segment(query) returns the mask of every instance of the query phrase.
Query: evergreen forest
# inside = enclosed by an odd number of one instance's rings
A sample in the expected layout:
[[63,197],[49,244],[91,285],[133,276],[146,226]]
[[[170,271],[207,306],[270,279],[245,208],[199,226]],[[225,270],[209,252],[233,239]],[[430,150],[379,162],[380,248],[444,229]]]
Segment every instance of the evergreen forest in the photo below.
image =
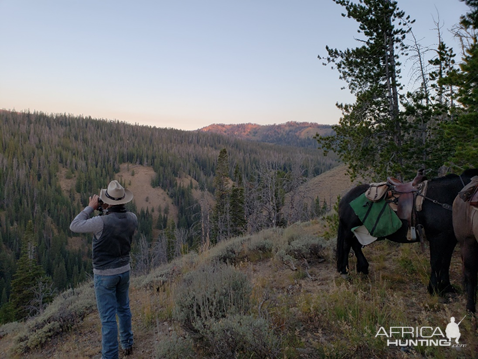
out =
[[[92,272],[91,257],[91,236],[83,235],[81,247],[70,245],[71,238],[78,235],[69,231],[69,225],[78,212],[88,204],[88,197],[104,188],[119,172],[121,164],[140,165],[154,168],[155,175],[151,180],[151,186],[162,188],[172,200],[179,214],[176,219],[168,218],[168,209],[158,207],[156,222],[150,209],[138,211],[133,200],[129,208],[137,213],[140,224],[135,240],[133,264],[136,271],[145,272],[153,266],[166,262],[183,253],[216,243],[221,240],[265,228],[283,225],[301,218],[319,215],[325,204],[316,198],[316,203],[286,219],[281,213],[285,195],[306,180],[334,167],[338,163],[334,157],[325,157],[315,148],[301,148],[246,141],[211,133],[158,128],[69,115],[6,111],[0,111],[0,322],[6,322],[37,314],[56,293],[75,286],[88,279]],[[211,204],[192,195],[193,186],[202,193],[210,193],[216,201]],[[60,175],[75,182],[68,192],[62,189]],[[190,185],[185,186],[176,180],[179,176],[191,178]]]

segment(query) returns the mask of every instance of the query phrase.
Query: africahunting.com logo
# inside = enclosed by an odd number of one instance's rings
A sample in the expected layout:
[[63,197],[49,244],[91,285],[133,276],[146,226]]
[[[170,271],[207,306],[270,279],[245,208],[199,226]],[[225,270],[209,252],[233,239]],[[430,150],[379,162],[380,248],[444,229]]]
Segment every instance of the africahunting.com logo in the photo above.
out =
[[389,327],[388,332],[384,327],[380,327],[375,337],[387,338],[387,346],[407,347],[420,346],[462,347],[466,347],[466,344],[461,344],[459,341],[461,334],[459,326],[466,316],[456,324],[454,316],[451,318],[444,331],[439,327],[424,326],[418,327],[413,327],[395,326]]

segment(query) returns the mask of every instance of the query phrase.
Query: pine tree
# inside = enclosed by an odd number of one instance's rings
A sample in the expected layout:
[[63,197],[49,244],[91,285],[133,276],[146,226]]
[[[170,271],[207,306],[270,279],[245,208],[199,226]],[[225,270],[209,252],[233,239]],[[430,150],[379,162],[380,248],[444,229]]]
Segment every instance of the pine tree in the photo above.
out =
[[11,302],[7,302],[0,307],[0,323],[2,323],[2,324],[15,321],[15,311],[13,306]]
[[239,236],[245,233],[247,226],[247,222],[245,214],[245,199],[243,183],[241,175],[239,171],[239,167],[236,165],[234,176],[236,180],[232,187],[230,196],[231,228],[231,236]]
[[55,285],[55,287],[61,290],[65,289],[67,286],[68,279],[67,277],[67,273],[65,265],[65,262],[62,257],[61,259],[58,263],[54,271],[53,277],[53,281]]
[[467,167],[478,167],[478,59],[478,38],[477,34],[478,26],[478,1],[474,0],[466,0],[467,5],[470,6],[470,12],[463,16],[461,20],[461,25],[466,29],[471,31],[472,35],[471,42],[460,65],[461,70],[456,76],[459,82],[458,101],[462,107],[455,120],[445,126],[446,134],[449,141],[455,145],[455,152],[451,159],[452,163],[460,168]]
[[320,147],[327,151],[335,151],[348,166],[350,173],[354,176],[361,174],[371,174],[375,173],[379,175],[391,174],[402,178],[405,161],[408,154],[403,152],[403,142],[408,130],[408,124],[400,110],[399,93],[401,89],[399,56],[407,49],[404,40],[412,22],[398,7],[396,1],[388,0],[362,0],[358,5],[346,0],[333,0],[338,4],[346,8],[346,17],[355,19],[359,24],[359,32],[365,37],[359,40],[362,46],[344,51],[326,47],[328,54],[325,64],[332,64],[340,74],[340,78],[346,81],[350,90],[357,98],[354,104],[337,104],[342,113],[339,125],[333,126],[336,135],[326,137],[317,137]]
[[17,263],[17,270],[14,275],[11,284],[10,302],[14,310],[15,315],[15,319],[23,319],[29,315],[29,307],[35,298],[35,288],[42,282],[48,282],[42,267],[37,264],[35,257],[35,247],[33,242],[34,234],[32,221],[29,221],[22,240],[22,245],[21,256]]
[[466,14],[461,17],[461,24],[466,28],[472,28],[477,29],[478,27],[478,0],[460,0],[470,7],[470,11]]
[[176,225],[174,221],[173,220],[169,220],[166,228],[164,232],[165,237],[167,242],[166,247],[166,251],[167,259],[168,261],[172,261],[175,257],[175,247],[176,239],[175,235]]
[[227,151],[224,147],[220,152],[218,158],[215,179],[214,177],[215,195],[216,204],[213,211],[212,238],[213,243],[216,243],[226,238],[230,237],[230,199],[229,178],[228,174],[229,172],[228,155]]

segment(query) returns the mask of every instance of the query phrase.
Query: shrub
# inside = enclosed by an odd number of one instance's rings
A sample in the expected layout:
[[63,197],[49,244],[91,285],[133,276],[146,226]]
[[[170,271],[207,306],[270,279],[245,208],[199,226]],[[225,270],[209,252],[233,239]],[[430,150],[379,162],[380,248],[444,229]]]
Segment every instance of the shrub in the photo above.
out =
[[266,320],[261,318],[255,318],[250,315],[235,315],[229,316],[211,324],[206,336],[210,357],[215,358],[276,358],[280,357],[280,341],[271,328]]
[[166,283],[173,281],[174,277],[178,275],[181,269],[177,260],[171,262],[153,270],[149,274],[135,277],[132,278],[132,285],[141,288],[157,289]]
[[239,262],[245,256],[244,249],[244,244],[251,238],[247,237],[237,237],[222,241],[210,249],[209,254],[211,261],[215,261],[220,262],[227,264],[233,265]]
[[22,323],[16,322],[11,322],[0,326],[0,339],[4,338],[3,337],[8,335],[14,333],[18,332],[22,327]]
[[291,243],[277,252],[277,257],[283,262],[294,268],[298,261],[305,259],[307,262],[322,261],[323,257],[322,253],[323,247],[319,243],[319,239],[310,237],[306,237],[304,238],[300,238],[291,242]]
[[62,330],[62,326],[59,321],[54,321],[41,326],[39,329],[29,333],[29,335],[23,338],[23,352],[26,349],[31,349],[43,346],[49,340],[59,334]]
[[322,246],[319,243],[317,238],[307,238],[307,237],[292,242],[286,250],[287,254],[288,254],[297,259],[303,259],[301,258],[310,259],[320,259],[321,257]]
[[276,242],[282,237],[280,237],[282,230],[274,229],[268,229],[250,236],[241,237],[237,237],[225,240],[218,243],[208,251],[207,257],[210,262],[220,262],[231,265],[236,265],[244,261],[249,261],[254,262],[271,257],[275,247],[282,246]]
[[47,307],[42,315],[32,318],[25,323],[23,330],[16,338],[13,350],[19,353],[25,353],[35,348],[40,347],[52,338],[70,329],[79,323],[90,313],[97,308],[94,294],[93,283],[89,282],[76,289],[71,289],[57,296],[51,304]]
[[173,313],[173,318],[178,321],[185,330],[196,337],[201,337],[211,321],[226,317],[229,314],[241,314],[246,313],[249,309],[252,289],[246,275],[225,264],[219,263],[214,263],[209,265],[204,265],[192,272],[186,274],[175,293],[175,298],[176,306]]
[[188,337],[181,337],[173,332],[172,336],[159,342],[156,348],[155,359],[193,359],[197,357],[195,354],[192,339]]
[[270,240],[255,240],[248,245],[247,249],[248,251],[247,258],[252,262],[258,261],[266,258],[270,258],[272,256],[273,244]]
[[242,250],[242,247],[237,247],[236,243],[234,242],[230,242],[228,246],[221,248],[221,250],[217,252],[216,257],[217,260],[223,263],[232,265],[236,263],[240,254]]
[[305,232],[298,222],[288,227],[284,230],[284,237],[288,243],[286,244],[290,244],[295,241],[300,239],[301,237],[305,235]]

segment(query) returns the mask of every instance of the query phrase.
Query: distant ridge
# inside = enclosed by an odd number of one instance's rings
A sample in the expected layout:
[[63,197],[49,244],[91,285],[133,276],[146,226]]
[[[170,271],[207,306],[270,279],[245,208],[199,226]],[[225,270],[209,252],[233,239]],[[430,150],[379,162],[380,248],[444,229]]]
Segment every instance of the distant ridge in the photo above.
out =
[[317,141],[313,138],[316,134],[325,135],[330,135],[333,131],[331,125],[322,125],[317,123],[305,122],[298,122],[290,121],[284,124],[262,125],[250,123],[240,124],[214,124],[198,129],[202,132],[211,132],[248,140],[301,147],[317,147]]

